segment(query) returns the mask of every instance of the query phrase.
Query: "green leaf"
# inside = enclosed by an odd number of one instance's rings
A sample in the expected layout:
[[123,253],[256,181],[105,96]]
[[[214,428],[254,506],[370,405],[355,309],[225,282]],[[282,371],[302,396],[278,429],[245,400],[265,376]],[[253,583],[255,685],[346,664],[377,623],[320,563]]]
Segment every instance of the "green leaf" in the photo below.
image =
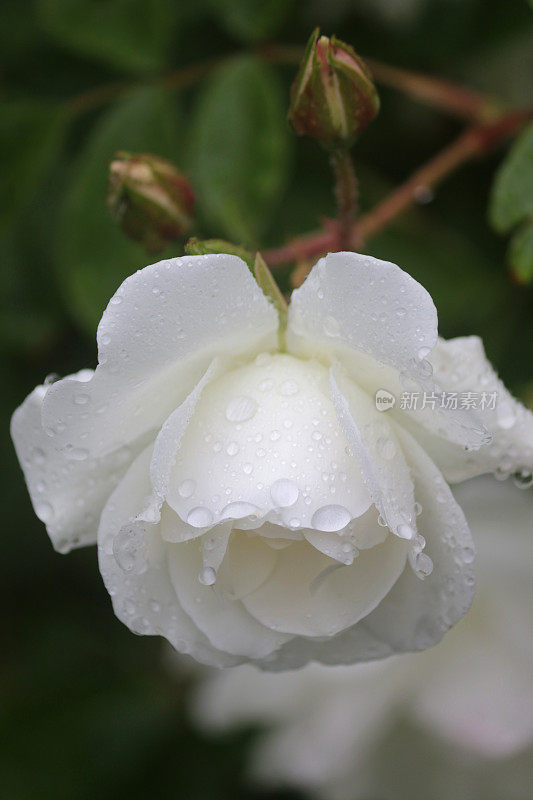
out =
[[3,102],[0,108],[0,150],[3,156],[3,169],[2,194],[0,200],[0,235],[4,233],[7,227],[21,210],[35,195],[47,171],[59,154],[68,127],[68,116],[62,106],[24,101]]
[[43,29],[60,44],[77,53],[109,64],[119,69],[141,73],[160,69],[164,64],[178,13],[177,7],[169,0],[37,0],[37,10]]
[[521,283],[528,283],[533,281],[533,221],[530,221],[520,228],[513,237],[510,244],[509,253],[509,260],[514,273],[517,279]]
[[194,184],[197,191],[199,211],[214,232],[249,245],[255,242],[267,226],[272,211],[280,201],[286,182],[289,140],[285,117],[285,106],[276,77],[268,67],[253,57],[244,56],[233,59],[216,73],[204,87],[197,106],[191,130],[192,154]]
[[174,160],[178,154],[178,132],[180,128],[177,110],[170,95],[161,89],[143,88],[131,92],[101,118],[92,132],[72,171],[72,181],[67,191],[58,236],[57,261],[60,283],[65,294],[68,308],[76,320],[92,333],[110,297],[127,276],[147,264],[147,256],[139,245],[127,239],[113,221],[106,207],[106,192],[109,161],[116,150],[149,151]]
[[236,38],[246,42],[255,41],[271,36],[281,27],[292,9],[293,4],[292,0],[230,0],[209,0],[209,5],[225,29]]
[[531,124],[516,141],[497,173],[493,187],[490,209],[490,216],[492,224],[498,231],[506,232],[522,221],[526,217],[533,218],[533,124]]
[[254,275],[259,286],[265,295],[273,304],[278,314],[279,318],[278,339],[280,350],[285,350],[285,332],[287,327],[288,315],[288,305],[263,257],[258,251],[255,258],[254,271]]

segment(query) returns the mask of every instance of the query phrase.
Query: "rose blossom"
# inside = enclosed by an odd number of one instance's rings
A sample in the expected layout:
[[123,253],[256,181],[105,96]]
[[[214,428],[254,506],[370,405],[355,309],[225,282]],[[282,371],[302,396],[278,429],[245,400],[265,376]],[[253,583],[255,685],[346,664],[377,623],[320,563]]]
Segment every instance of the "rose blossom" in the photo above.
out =
[[[529,758],[528,788],[524,794],[511,793],[518,767],[515,761],[507,769],[505,762],[533,745],[533,635],[531,566],[533,562],[533,539],[532,534],[533,492],[520,492],[510,483],[495,486],[492,478],[482,477],[458,487],[454,494],[461,502],[477,542],[478,587],[471,611],[439,646],[417,656],[399,656],[383,662],[334,668],[311,664],[296,672],[266,675],[247,665],[212,675],[199,686],[193,704],[194,717],[203,729],[222,731],[241,725],[261,724],[268,729],[253,745],[250,762],[252,776],[263,784],[295,786],[327,800],[356,800],[369,797],[416,798],[530,797],[533,763]],[[408,720],[424,735],[424,754],[414,745],[403,771],[391,761],[392,742],[405,736],[402,720]],[[427,763],[428,736],[434,736],[434,749],[445,764]],[[488,773],[491,789],[478,792],[475,788]],[[450,783],[450,770],[462,776]]]
[[[293,293],[285,338],[286,352],[278,352],[278,316],[241,259],[225,254],[178,258],[154,264],[128,278],[110,301],[98,328],[99,367],[35,389],[13,416],[12,434],[36,512],[60,552],[98,541],[100,568],[117,616],[135,632],[163,635],[178,649],[205,663],[224,666],[250,661],[269,669],[291,668],[313,660],[329,664],[352,663],[430,647],[467,611],[473,594],[473,545],[465,518],[446,483],[489,471],[530,470],[533,462],[533,416],[501,386],[476,337],[439,341],[436,310],[427,291],[396,265],[353,253],[334,253],[319,261],[302,287]],[[443,407],[443,390],[498,392],[498,406],[480,411]],[[380,389],[396,396],[415,389],[435,398],[432,408],[377,410],[373,395]]]

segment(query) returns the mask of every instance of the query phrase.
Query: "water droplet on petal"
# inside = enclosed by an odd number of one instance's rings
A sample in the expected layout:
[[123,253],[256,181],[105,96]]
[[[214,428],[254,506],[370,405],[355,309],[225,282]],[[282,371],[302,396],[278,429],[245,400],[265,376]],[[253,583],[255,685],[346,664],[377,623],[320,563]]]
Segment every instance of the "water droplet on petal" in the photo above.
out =
[[206,527],[213,523],[213,514],[209,509],[201,506],[199,506],[192,509],[187,516],[187,523],[193,527]]
[[140,574],[146,570],[148,566],[148,559],[147,550],[142,528],[128,527],[121,530],[115,537],[113,541],[113,554],[118,565],[123,571],[129,573]]
[[217,576],[216,572],[213,567],[207,567],[203,568],[198,575],[198,580],[202,585],[207,586],[211,586],[215,584]]
[[340,325],[337,319],[331,316],[327,316],[324,321],[323,327],[325,334],[331,337],[336,337],[340,335]]
[[231,400],[226,409],[226,417],[229,421],[237,423],[246,421],[250,419],[255,415],[257,408],[257,403],[253,398],[246,396],[238,396]]
[[258,508],[249,503],[242,501],[236,501],[228,504],[224,507],[221,513],[221,519],[236,519],[253,516],[258,516],[259,514]]
[[415,562],[415,568],[418,575],[423,578],[428,576],[432,573],[433,569],[433,563],[430,557],[423,553],[417,555]]
[[533,484],[533,473],[527,470],[523,470],[514,475],[513,481],[516,486],[521,489],[526,489],[530,488]]
[[497,414],[498,424],[501,428],[506,430],[512,428],[516,421],[516,413],[511,403],[503,403],[498,406]]
[[418,351],[418,357],[420,360],[424,360],[431,352],[431,348],[427,347],[420,347]]
[[297,383],[293,380],[286,380],[281,384],[280,389],[280,393],[284,396],[293,396],[298,392],[299,388]]
[[294,481],[287,479],[279,479],[273,483],[270,489],[270,493],[273,503],[278,507],[283,508],[292,506],[297,500],[299,495],[299,491],[298,487]]
[[50,521],[54,516],[54,512],[53,508],[51,504],[47,502],[43,502],[38,505],[35,510],[37,515],[41,521],[46,523]]
[[327,532],[333,532],[343,529],[351,521],[351,514],[344,506],[336,505],[327,505],[316,510],[313,515],[311,520],[311,524],[314,529]]
[[196,485],[195,481],[191,479],[186,479],[178,486],[178,491],[181,497],[186,498],[191,497],[195,491]]
[[407,540],[411,540],[415,536],[415,532],[413,528],[409,525],[405,523],[403,523],[397,526],[396,532],[397,536]]

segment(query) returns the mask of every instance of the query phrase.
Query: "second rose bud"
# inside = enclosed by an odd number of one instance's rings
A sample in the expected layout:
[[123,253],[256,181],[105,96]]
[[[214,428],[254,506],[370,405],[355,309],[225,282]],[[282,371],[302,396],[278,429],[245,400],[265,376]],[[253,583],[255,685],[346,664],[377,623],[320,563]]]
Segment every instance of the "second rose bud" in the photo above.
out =
[[118,152],[110,164],[109,177],[108,206],[113,217],[120,225],[126,235],[140,242],[148,252],[156,253],[162,250],[168,242],[173,241],[187,233],[191,228],[193,222],[194,204],[194,194],[188,181],[171,162],[151,154],[135,154]]

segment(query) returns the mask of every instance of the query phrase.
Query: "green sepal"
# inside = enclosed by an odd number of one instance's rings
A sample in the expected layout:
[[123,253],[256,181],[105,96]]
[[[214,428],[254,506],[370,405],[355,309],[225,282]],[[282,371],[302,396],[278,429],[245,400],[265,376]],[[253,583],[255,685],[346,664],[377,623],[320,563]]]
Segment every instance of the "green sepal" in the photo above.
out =
[[268,266],[264,260],[260,252],[256,252],[255,261],[253,270],[257,283],[265,295],[272,303],[278,313],[279,318],[278,339],[278,345],[281,352],[286,350],[285,337],[288,319],[288,305],[286,300],[279,288]]

